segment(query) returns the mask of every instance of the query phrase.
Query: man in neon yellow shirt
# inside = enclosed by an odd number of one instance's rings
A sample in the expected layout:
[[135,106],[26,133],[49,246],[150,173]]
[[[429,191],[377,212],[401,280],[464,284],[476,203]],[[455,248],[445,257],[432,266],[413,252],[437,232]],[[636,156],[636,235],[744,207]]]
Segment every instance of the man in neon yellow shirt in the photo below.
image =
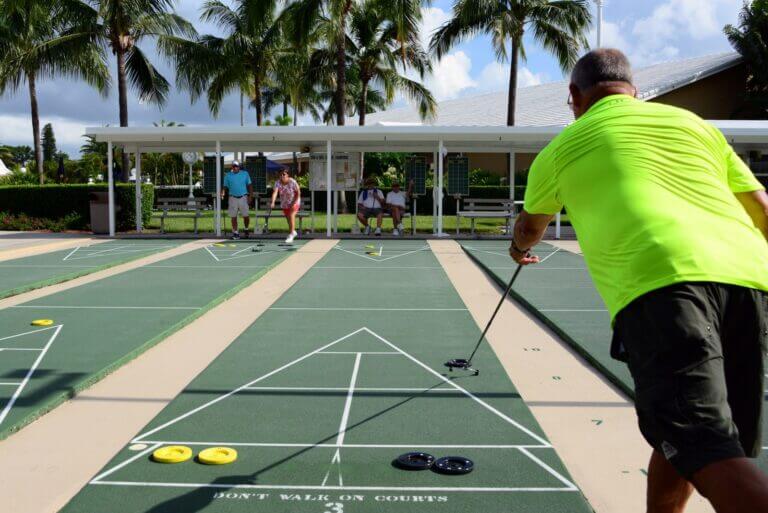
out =
[[763,403],[764,354],[768,340],[768,197],[759,182],[717,129],[686,110],[637,100],[628,59],[618,50],[603,49],[590,52],[578,62],[571,77],[571,104],[577,120],[540,153],[530,171],[524,209],[516,224],[510,254],[519,264],[535,264],[540,260],[529,251],[542,237],[553,215],[565,207],[574,227],[592,277],[611,314],[615,330],[610,354],[628,363],[635,383],[636,406],[641,432],[654,449],[648,473],[648,513],[681,513],[695,487],[721,512],[768,511],[768,478],[746,458],[756,456],[761,446],[761,411]]

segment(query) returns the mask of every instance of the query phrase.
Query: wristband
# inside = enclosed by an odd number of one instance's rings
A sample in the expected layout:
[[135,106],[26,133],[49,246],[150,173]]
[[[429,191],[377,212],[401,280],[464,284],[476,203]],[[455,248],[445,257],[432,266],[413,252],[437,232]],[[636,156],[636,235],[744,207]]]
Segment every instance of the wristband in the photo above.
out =
[[516,242],[513,237],[511,242],[511,246],[514,251],[521,254],[527,254],[529,251],[529,249],[525,250],[523,250],[517,246]]

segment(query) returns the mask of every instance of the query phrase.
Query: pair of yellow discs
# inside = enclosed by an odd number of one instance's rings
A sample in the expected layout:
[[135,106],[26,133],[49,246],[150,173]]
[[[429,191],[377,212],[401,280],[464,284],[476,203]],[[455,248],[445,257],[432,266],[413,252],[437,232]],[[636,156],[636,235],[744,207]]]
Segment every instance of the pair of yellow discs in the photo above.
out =
[[[234,462],[237,458],[237,450],[226,447],[214,447],[203,450],[199,453],[196,460],[203,464],[212,465],[224,465]],[[174,445],[159,448],[153,452],[152,459],[157,462],[170,464],[183,462],[191,459],[193,454],[192,449],[186,446]]]
[[38,320],[33,320],[30,325],[37,326],[49,326],[53,325],[54,320],[48,319],[36,319]]

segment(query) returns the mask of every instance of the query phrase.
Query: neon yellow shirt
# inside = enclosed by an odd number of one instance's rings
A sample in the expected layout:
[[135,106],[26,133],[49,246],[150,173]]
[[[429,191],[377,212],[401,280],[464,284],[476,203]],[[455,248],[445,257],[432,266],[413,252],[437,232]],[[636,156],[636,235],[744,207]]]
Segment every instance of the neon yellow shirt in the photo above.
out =
[[768,244],[734,194],[764,189],[728,143],[720,131],[688,111],[656,103],[642,102],[623,94],[604,98],[591,107],[587,113],[557,136],[538,156],[531,168],[525,198],[525,209],[528,213],[552,215],[565,207],[576,232],[590,273],[613,318],[634,299],[650,291],[676,283],[705,281],[738,285],[768,291]]

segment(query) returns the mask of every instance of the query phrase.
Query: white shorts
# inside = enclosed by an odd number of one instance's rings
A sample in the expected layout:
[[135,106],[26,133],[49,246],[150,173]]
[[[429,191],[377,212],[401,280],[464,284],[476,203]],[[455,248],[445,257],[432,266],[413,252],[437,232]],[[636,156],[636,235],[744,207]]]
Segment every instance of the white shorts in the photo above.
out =
[[249,210],[248,197],[249,196],[245,195],[239,198],[230,196],[228,204],[228,213],[230,218],[234,218],[238,216],[238,211],[242,217],[249,217]]

